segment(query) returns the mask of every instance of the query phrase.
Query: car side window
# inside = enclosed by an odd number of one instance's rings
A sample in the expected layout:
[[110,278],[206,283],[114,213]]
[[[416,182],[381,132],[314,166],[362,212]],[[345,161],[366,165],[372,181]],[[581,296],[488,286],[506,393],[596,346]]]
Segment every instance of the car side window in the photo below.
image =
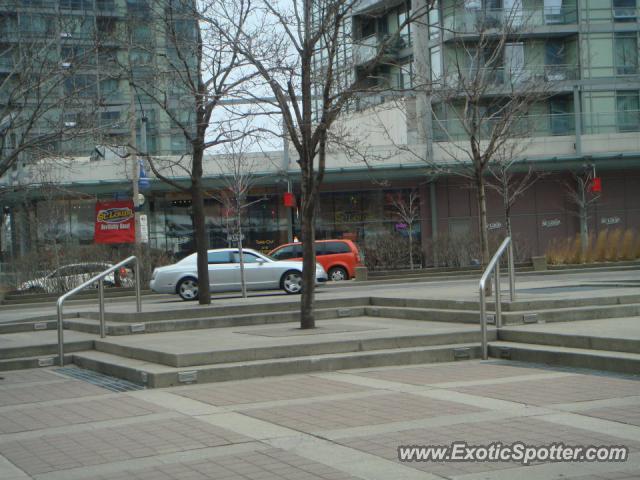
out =
[[326,242],[316,242],[316,256],[322,256],[327,254],[328,253],[326,247]]
[[208,252],[208,264],[222,264],[231,263],[230,258],[230,252],[226,251],[221,252]]
[[290,245],[286,246],[275,252],[271,255],[274,259],[279,260],[283,260],[291,258],[293,258],[294,246]]
[[[243,252],[243,255],[244,263],[258,263],[258,257],[255,255],[249,252]],[[240,256],[238,252],[234,252],[233,255],[233,263],[240,263]]]
[[333,254],[350,253],[350,249],[348,245],[344,242],[327,242],[326,245],[327,254]]

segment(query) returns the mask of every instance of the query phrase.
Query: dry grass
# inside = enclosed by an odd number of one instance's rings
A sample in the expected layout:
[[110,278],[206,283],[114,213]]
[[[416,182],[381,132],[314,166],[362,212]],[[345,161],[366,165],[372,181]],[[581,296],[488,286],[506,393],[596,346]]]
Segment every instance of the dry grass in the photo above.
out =
[[628,260],[640,259],[640,233],[630,229],[624,231],[620,229],[615,229],[611,231],[607,230],[600,231],[594,241],[593,235],[589,235],[589,244],[584,250],[580,236],[552,242],[546,253],[547,263],[552,264],[578,264],[583,263]]

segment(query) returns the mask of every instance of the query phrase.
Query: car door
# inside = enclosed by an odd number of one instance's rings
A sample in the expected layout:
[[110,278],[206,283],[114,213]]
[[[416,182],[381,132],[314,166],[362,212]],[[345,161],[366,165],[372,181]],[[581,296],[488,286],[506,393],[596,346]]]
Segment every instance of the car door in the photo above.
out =
[[[245,279],[247,288],[255,290],[261,289],[278,288],[279,284],[279,273],[281,269],[277,268],[277,262],[268,262],[260,257],[251,252],[243,251],[245,275]],[[239,254],[237,251],[233,253],[233,260],[237,267],[237,281],[240,285],[240,261]]]
[[208,253],[208,262],[210,289],[212,291],[229,291],[239,289],[239,278],[235,270],[240,267],[232,263],[230,251],[212,251]]

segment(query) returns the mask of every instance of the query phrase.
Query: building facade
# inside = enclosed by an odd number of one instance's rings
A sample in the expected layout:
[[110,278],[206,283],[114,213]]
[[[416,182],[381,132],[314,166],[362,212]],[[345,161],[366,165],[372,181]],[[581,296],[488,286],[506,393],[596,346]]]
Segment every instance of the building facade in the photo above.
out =
[[[453,171],[464,163],[468,135],[459,107],[465,98],[453,88],[464,84],[460,78],[483,78],[484,115],[507,102],[522,84],[538,86],[517,124],[527,126],[512,136],[521,147],[516,153],[516,177],[531,168],[543,174],[512,207],[512,221],[521,261],[534,254],[543,254],[553,242],[573,237],[581,230],[580,209],[574,200],[578,180],[600,177],[603,192],[591,196],[585,218],[591,233],[614,229],[640,230],[640,79],[638,67],[638,11],[635,0],[515,1],[440,1],[426,21],[404,24],[412,11],[408,1],[362,0],[355,8],[344,35],[351,39],[340,54],[346,64],[343,82],[358,79],[368,84],[371,90],[356,98],[336,127],[351,132],[373,161],[365,163],[336,148],[327,153],[327,175],[321,196],[317,227],[319,238],[352,238],[363,247],[385,234],[407,239],[408,229],[393,203],[399,198],[408,199],[412,191],[419,195],[418,217],[411,233],[423,251],[425,263],[463,264],[474,258],[473,253],[458,261],[438,259],[435,250],[471,248],[461,240],[477,236],[478,218],[473,185]],[[93,211],[96,201],[131,196],[130,162],[113,156],[97,157],[85,151],[52,174],[67,191],[63,198],[47,199],[41,190],[17,194],[6,200],[13,212],[5,217],[3,234],[14,255],[51,243],[90,244],[93,240]],[[257,181],[243,228],[248,246],[266,251],[297,236],[297,209],[282,205],[285,191],[297,192],[298,166],[286,150],[258,155]],[[193,250],[189,197],[152,178],[143,208],[149,219],[149,246],[180,255]],[[78,3],[93,22],[93,32],[128,30],[130,19],[146,11],[143,2],[98,0]],[[137,112],[144,110],[149,120],[148,137],[149,151],[167,157],[187,153],[183,135],[171,131],[165,115],[140,95]],[[212,199],[206,205],[210,247],[227,246],[229,237],[228,212]],[[100,114],[115,119],[129,114],[130,102],[127,79],[119,79],[112,89],[118,100],[104,106]],[[497,239],[506,235],[501,196],[489,190],[488,213],[490,235]],[[224,187],[223,174],[210,157],[205,163],[205,187],[212,192]],[[364,78],[359,77],[382,44],[386,50],[384,62]],[[114,45],[113,55],[130,57],[137,52]],[[151,41],[160,48],[163,36],[155,32]],[[145,39],[145,27],[135,33]],[[115,128],[112,135],[127,135]],[[160,61],[152,56],[147,63]]]

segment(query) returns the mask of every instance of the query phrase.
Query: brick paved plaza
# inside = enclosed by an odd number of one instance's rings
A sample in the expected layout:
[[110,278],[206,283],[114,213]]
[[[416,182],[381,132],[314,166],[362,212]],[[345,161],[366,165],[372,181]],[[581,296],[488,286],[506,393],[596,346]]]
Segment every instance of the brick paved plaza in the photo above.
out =
[[[83,479],[194,480],[200,479],[303,480],[373,479],[377,480],[428,479],[640,479],[640,379],[590,371],[580,371],[493,360],[321,373],[117,393],[62,374],[55,369],[4,372],[0,381],[0,480],[79,480]],[[540,463],[528,466],[512,463],[432,463],[428,462],[400,463],[397,459],[398,445],[449,444],[455,440],[476,444],[523,442],[538,446],[560,441],[568,445],[625,445],[632,453],[625,463]]]

